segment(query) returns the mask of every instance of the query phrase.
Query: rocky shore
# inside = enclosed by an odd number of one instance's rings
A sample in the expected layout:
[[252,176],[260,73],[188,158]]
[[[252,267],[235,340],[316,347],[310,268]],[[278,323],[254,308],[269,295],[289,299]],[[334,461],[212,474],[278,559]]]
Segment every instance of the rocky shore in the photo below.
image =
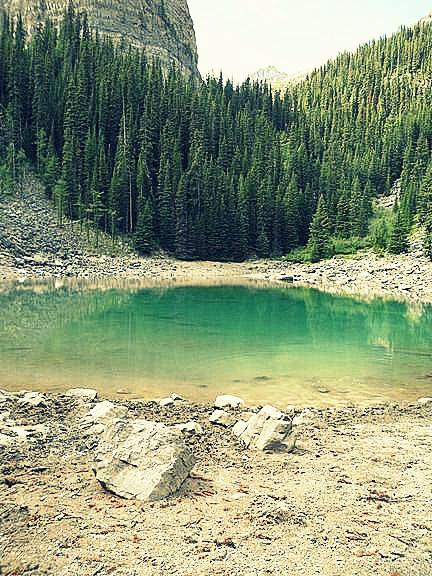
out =
[[379,296],[416,301],[432,302],[432,262],[424,256],[419,237],[413,241],[409,253],[405,255],[380,257],[370,251],[362,252],[351,258],[338,257],[315,264],[298,264],[280,260],[259,260],[242,263],[182,262],[162,254],[147,258],[137,257],[126,243],[117,240],[113,243],[109,237],[100,233],[96,242],[95,232],[70,222],[59,225],[57,215],[39,183],[29,175],[22,189],[14,198],[0,204],[0,284],[20,283],[38,281],[72,279],[96,281],[113,280],[143,282],[170,282],[203,283],[243,281],[282,282],[288,285],[308,286],[336,293],[357,294],[369,297]]
[[[340,574],[389,576],[394,575],[427,576],[432,564],[432,529],[430,523],[430,488],[432,480],[431,398],[414,403],[328,409],[303,409],[292,406],[282,410],[246,406],[224,397],[213,405],[194,405],[174,395],[154,402],[108,402],[91,391],[75,391],[60,395],[1,392],[0,399],[0,573],[6,575],[153,575],[175,574],[180,576],[278,574],[334,576]],[[159,429],[174,430],[190,454],[190,471],[178,490],[167,498],[146,501],[117,496],[94,476],[107,440],[105,433],[110,420],[129,423],[145,421]],[[286,433],[279,436],[286,446],[262,450],[258,442],[247,444],[238,433],[238,422],[257,422],[264,409],[266,422],[279,419]]]

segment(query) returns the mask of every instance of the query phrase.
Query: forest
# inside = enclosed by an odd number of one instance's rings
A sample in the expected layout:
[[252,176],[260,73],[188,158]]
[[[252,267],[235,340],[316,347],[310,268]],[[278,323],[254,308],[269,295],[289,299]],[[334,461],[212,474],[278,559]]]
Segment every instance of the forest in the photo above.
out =
[[[0,195],[4,201],[28,165],[39,175],[55,205],[60,225],[65,217],[85,226],[94,226],[115,237],[129,237],[140,254],[148,254],[160,249],[186,260],[202,259],[242,261],[252,256],[299,258],[316,262],[348,247],[374,246],[377,251],[405,252],[412,231],[425,229],[424,251],[432,258],[432,24],[420,24],[362,46],[354,53],[343,53],[282,94],[265,84],[247,81],[240,85],[211,76],[201,82],[147,59],[142,52],[99,36],[90,30],[85,14],[76,14],[71,4],[59,29],[47,20],[30,38],[20,20],[14,23],[2,15],[0,35]],[[382,209],[375,200],[398,189],[398,200],[393,210]]]

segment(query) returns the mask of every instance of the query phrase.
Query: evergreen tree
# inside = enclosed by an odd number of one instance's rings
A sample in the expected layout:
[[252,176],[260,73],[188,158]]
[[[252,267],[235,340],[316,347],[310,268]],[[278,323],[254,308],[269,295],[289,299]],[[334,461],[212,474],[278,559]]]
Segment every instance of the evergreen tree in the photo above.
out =
[[323,196],[320,196],[317,207],[317,209],[312,220],[310,232],[310,236],[308,244],[308,248],[310,252],[311,261],[314,262],[330,257],[333,253],[333,247],[331,239],[331,229],[325,201]]
[[138,253],[145,255],[151,254],[155,247],[155,243],[153,227],[153,216],[149,200],[143,199],[139,203],[139,207],[137,223],[133,238],[134,246]]

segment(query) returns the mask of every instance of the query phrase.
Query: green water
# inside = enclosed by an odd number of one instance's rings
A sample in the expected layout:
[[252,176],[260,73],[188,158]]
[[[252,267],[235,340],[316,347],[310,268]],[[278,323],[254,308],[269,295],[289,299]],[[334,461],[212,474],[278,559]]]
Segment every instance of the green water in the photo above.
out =
[[37,291],[18,289],[0,294],[0,389],[34,389],[58,391],[77,386],[94,387],[109,396],[115,396],[120,389],[131,397],[147,398],[162,397],[174,391],[192,400],[209,400],[219,393],[239,394],[251,403],[300,404],[333,404],[352,401],[373,401],[383,399],[411,399],[432,394],[432,307],[380,300],[368,302],[353,298],[333,296],[314,290],[234,285],[230,286],[87,290],[70,287],[51,288]]

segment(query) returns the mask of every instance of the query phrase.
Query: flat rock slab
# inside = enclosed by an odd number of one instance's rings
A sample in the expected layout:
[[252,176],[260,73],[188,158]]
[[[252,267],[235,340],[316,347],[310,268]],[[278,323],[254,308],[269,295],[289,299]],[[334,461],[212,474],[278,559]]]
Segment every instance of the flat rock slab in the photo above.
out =
[[97,450],[94,465],[94,470],[96,477],[106,489],[126,499],[134,499],[142,501],[153,501],[165,499],[177,492],[190,473],[195,463],[195,458],[186,445],[181,431],[173,427],[168,427],[162,424],[139,419],[134,421],[118,420],[114,421],[108,425]]

